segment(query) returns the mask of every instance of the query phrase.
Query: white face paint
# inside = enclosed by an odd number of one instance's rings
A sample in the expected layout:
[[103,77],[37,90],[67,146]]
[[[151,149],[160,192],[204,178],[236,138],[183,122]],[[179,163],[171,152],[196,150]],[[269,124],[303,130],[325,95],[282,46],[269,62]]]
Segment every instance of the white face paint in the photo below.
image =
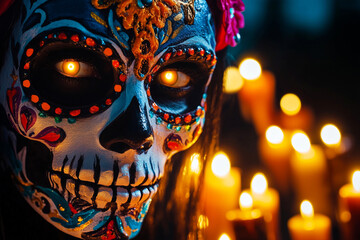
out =
[[[118,239],[133,238],[138,233],[152,198],[156,192],[167,160],[174,154],[191,146],[200,134],[204,123],[206,106],[206,89],[216,62],[213,29],[210,23],[210,13],[204,0],[195,3],[195,25],[186,25],[180,12],[173,12],[163,27],[157,29],[156,38],[160,44],[153,57],[146,62],[149,69],[143,76],[144,80],[139,80],[139,70],[131,50],[131,29],[124,30],[110,8],[99,10],[93,7],[89,1],[52,1],[40,0],[34,2],[24,1],[26,16],[15,26],[12,39],[5,63],[0,72],[1,104],[9,121],[9,126],[1,126],[1,141],[20,190],[29,204],[46,220],[62,231],[79,238],[90,239],[114,236]],[[68,2],[75,6],[70,12],[78,11],[76,17],[70,19]]]

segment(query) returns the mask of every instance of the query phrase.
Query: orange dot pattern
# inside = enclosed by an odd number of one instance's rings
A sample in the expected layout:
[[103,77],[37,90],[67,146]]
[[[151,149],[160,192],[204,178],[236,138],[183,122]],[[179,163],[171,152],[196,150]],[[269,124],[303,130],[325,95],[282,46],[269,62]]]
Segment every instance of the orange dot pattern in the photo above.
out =
[[[120,94],[124,89],[127,78],[125,71],[126,67],[117,53],[112,47],[103,41],[93,38],[85,36],[83,33],[79,33],[71,30],[64,31],[44,34],[38,38],[33,39],[28,45],[24,52],[22,61],[23,63],[20,75],[21,82],[25,95],[29,96],[31,102],[37,105],[40,111],[45,111],[47,116],[53,116],[57,119],[65,117],[73,119],[73,118],[90,116],[100,112],[112,105],[114,101],[118,98]],[[117,76],[114,80],[112,92],[109,93],[106,99],[99,102],[94,105],[77,108],[66,107],[60,106],[55,103],[48,102],[39,95],[36,90],[34,85],[32,83],[31,74],[29,74],[32,68],[31,63],[36,56],[36,52],[51,43],[56,41],[60,41],[65,42],[79,46],[89,47],[93,50],[102,54],[109,59]]]
[[155,74],[160,68],[162,64],[166,64],[167,61],[171,61],[175,58],[179,58],[182,60],[189,58],[194,59],[201,61],[208,67],[210,75],[213,73],[215,67],[216,61],[216,55],[210,51],[200,48],[191,47],[186,49],[171,49],[167,52],[160,58],[158,62],[153,68],[150,75],[149,74],[145,81],[145,86],[148,98],[149,103],[151,107],[150,113],[150,117],[156,116],[156,124],[166,123],[166,128],[178,132],[182,129],[186,131],[191,131],[193,123],[199,124],[201,118],[205,116],[206,108],[207,107],[206,100],[207,96],[205,92],[203,95],[200,104],[196,109],[186,113],[180,114],[174,114],[167,112],[161,108],[161,106],[157,105],[151,96],[151,89],[150,85],[151,81]]

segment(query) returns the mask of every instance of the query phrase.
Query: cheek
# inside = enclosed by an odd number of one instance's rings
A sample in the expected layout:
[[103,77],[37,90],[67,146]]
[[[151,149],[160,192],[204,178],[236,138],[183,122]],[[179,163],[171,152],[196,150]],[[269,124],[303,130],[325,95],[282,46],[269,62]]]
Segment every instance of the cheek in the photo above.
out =
[[[38,111],[30,106],[32,104],[27,101],[21,102],[23,94],[19,86],[12,86],[11,88],[7,89],[6,93],[7,99],[7,104],[9,111],[9,117],[10,121],[15,129],[21,134],[31,139],[42,141],[46,143],[49,147],[55,147],[61,143],[65,139],[66,135],[64,130],[56,126],[49,126],[38,117]],[[15,85],[15,81],[13,85]]]
[[169,156],[173,155],[177,152],[185,150],[190,147],[196,142],[200,135],[202,131],[204,120],[204,118],[200,118],[197,122],[195,122],[191,125],[185,127],[177,128],[170,130],[165,127],[163,127],[167,130],[163,130],[162,147],[162,151]]

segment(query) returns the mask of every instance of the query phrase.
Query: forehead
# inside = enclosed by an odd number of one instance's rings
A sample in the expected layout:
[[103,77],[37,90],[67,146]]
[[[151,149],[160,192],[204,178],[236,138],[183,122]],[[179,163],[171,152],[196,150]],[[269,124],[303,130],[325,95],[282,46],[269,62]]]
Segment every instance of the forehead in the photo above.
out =
[[[138,27],[143,23],[134,21],[131,23],[136,26],[131,29],[126,27],[127,18],[124,18],[125,15],[132,19],[148,17],[152,29],[150,34],[154,34],[159,44],[156,50],[155,55],[170,46],[180,44],[191,38],[196,37],[196,42],[213,49],[215,48],[214,30],[209,9],[206,0],[190,0],[186,1],[170,0],[153,0],[153,6],[161,7],[166,2],[167,7],[169,2],[176,3],[171,8],[170,15],[164,17],[165,13],[160,11],[156,12],[157,8],[148,10],[149,14],[142,14],[148,9],[142,5],[142,0],[113,1],[83,0],[40,0],[36,1],[24,0],[27,16],[23,24],[23,31],[35,28],[31,35],[42,33],[42,31],[65,27],[75,28],[81,31],[90,32],[98,36],[115,42],[121,49],[125,56],[129,58],[133,57],[132,46],[136,38],[134,34],[134,28]],[[130,11],[133,9],[128,9],[119,17],[119,3],[116,2],[127,2],[134,5],[137,11]],[[106,6],[96,6],[93,2],[110,3]],[[161,19],[162,25],[156,20]],[[43,21],[40,25],[38,21]],[[151,21],[149,15],[151,15]]]

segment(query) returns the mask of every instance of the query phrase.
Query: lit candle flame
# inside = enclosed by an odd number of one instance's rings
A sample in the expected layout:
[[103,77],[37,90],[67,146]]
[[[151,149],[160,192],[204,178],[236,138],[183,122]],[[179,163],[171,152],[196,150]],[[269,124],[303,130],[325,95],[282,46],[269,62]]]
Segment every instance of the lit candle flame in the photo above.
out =
[[266,130],[266,137],[267,141],[273,144],[277,144],[281,143],[284,139],[284,134],[281,128],[277,126],[273,125]]
[[221,152],[220,152],[216,154],[212,162],[211,167],[212,171],[216,176],[221,177],[225,177],[230,171],[231,166],[229,158],[227,157],[225,153]]
[[353,188],[354,188],[356,192],[360,192],[360,171],[358,170],[354,172],[352,176],[352,182]]
[[231,240],[229,236],[225,233],[221,234],[221,235],[218,240]]
[[292,93],[287,93],[289,94],[286,94],[281,98],[280,103],[281,110],[286,114],[292,116],[292,115],[296,115],[301,109],[301,101],[298,96]]
[[239,201],[240,209],[243,210],[251,210],[253,206],[253,200],[250,194],[246,192],[243,192],[240,196]]
[[268,185],[265,175],[261,173],[256,173],[258,174],[255,174],[251,182],[251,191],[254,193],[258,194],[262,194],[267,190],[268,186]]
[[291,142],[292,145],[295,150],[300,153],[307,153],[310,151],[311,147],[310,139],[309,138],[305,133],[301,131],[297,131],[292,135]]
[[302,201],[302,202],[300,206],[300,212],[302,217],[305,218],[313,218],[314,216],[314,210],[312,205],[310,201],[306,200]]
[[244,80],[241,76],[238,68],[231,66],[227,68],[224,73],[224,82],[223,84],[224,88],[224,92],[229,93],[233,93],[237,92],[242,88],[244,84]]
[[239,67],[240,73],[243,78],[247,80],[254,80],[258,79],[261,75],[262,70],[261,67],[260,63],[256,60],[251,58],[247,58],[240,63]]
[[341,135],[340,131],[335,125],[331,124],[326,124],[321,130],[321,138],[324,143],[329,146],[337,145],[340,143],[341,139]]
[[198,174],[200,173],[200,155],[197,153],[195,153],[191,155],[190,160],[190,169],[193,173]]

